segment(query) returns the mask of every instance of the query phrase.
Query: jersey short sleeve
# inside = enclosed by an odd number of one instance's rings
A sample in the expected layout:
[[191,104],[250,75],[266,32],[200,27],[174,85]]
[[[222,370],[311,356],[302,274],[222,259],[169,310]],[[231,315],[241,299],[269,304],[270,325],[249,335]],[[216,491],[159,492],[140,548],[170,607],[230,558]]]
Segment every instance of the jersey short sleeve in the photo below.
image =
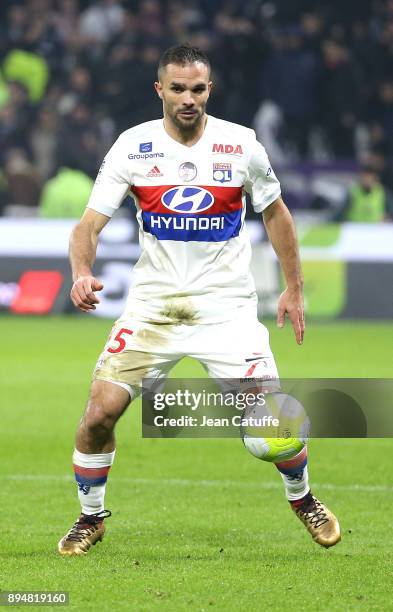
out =
[[245,189],[251,196],[253,208],[257,213],[261,212],[266,208],[280,196],[281,192],[280,184],[270,164],[265,148],[255,139],[253,139],[251,153],[248,168],[248,178],[245,184]]
[[105,157],[97,176],[88,202],[87,207],[97,211],[109,217],[119,208],[130,187],[132,180],[127,164],[128,159],[120,137],[113,145]]

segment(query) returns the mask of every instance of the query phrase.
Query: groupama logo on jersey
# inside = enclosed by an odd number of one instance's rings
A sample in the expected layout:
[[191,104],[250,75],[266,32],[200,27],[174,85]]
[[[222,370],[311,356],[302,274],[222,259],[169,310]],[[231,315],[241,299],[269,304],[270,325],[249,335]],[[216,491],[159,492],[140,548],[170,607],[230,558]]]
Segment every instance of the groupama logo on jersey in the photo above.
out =
[[210,208],[214,202],[214,197],[210,192],[205,189],[200,187],[181,186],[172,188],[167,191],[162,195],[161,200],[162,203],[165,207],[174,212],[185,213],[200,213]]

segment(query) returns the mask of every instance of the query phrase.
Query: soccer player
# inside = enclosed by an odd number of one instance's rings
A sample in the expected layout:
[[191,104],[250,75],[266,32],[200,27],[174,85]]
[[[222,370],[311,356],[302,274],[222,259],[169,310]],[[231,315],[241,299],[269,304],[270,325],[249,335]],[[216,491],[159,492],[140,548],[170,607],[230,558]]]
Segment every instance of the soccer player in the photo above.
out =
[[[115,455],[114,425],[140,391],[142,377],[164,379],[171,367],[186,354],[201,361],[214,379],[238,379],[249,376],[278,378],[275,362],[269,346],[268,330],[257,320],[257,301],[255,287],[249,270],[250,244],[245,227],[245,191],[250,193],[255,211],[262,214],[267,233],[279,259],[287,284],[278,304],[278,326],[283,327],[286,314],[292,323],[297,343],[302,345],[304,332],[302,277],[294,224],[280,194],[280,186],[263,147],[250,129],[206,115],[206,106],[212,86],[209,60],[201,50],[182,45],[168,49],[160,59],[155,89],[163,104],[163,118],[138,125],[122,133],[108,153],[100,169],[85,212],[72,233],[70,255],[74,282],[70,297],[79,311],[90,312],[100,302],[96,294],[104,287],[92,272],[99,234],[130,190],[134,198],[142,252],[133,272],[133,281],[125,310],[114,326],[96,366],[86,409],[77,431],[73,461],[81,510],[80,518],[57,545],[61,555],[84,555],[104,534],[104,520],[111,513],[103,508],[107,477]],[[282,476],[288,501],[315,541],[326,548],[341,540],[338,520],[310,491],[307,468],[307,446],[293,459],[276,464]]]

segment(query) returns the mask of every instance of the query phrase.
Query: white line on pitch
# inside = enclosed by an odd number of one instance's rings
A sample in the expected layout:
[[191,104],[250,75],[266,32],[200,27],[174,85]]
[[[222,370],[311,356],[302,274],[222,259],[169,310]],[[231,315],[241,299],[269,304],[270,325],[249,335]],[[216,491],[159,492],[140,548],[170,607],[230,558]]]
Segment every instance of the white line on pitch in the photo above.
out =
[[[252,488],[255,490],[260,489],[281,489],[283,485],[279,482],[244,482],[229,480],[203,480],[181,479],[159,479],[119,477],[113,476],[108,480],[115,483],[125,483],[145,485],[186,486],[217,487]],[[319,488],[334,490],[365,492],[382,492],[393,493],[393,487],[382,485],[365,485],[352,483],[347,485],[328,483],[317,483],[313,482],[312,485]],[[0,479],[14,481],[55,481],[62,482],[73,481],[72,475],[55,475],[13,474],[0,477]]]

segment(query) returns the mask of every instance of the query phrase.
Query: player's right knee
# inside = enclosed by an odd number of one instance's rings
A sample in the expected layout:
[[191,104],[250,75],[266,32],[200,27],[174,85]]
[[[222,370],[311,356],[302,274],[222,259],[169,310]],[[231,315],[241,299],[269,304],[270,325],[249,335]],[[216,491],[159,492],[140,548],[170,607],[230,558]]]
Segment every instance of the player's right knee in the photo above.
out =
[[89,433],[99,435],[100,433],[104,434],[112,431],[116,423],[127,407],[130,399],[128,393],[123,389],[110,384],[99,381],[95,381],[92,386],[90,396],[82,422],[82,423]]
[[112,431],[119,416],[101,405],[95,403],[89,402],[88,406],[82,420],[85,427],[91,434],[98,434]]

